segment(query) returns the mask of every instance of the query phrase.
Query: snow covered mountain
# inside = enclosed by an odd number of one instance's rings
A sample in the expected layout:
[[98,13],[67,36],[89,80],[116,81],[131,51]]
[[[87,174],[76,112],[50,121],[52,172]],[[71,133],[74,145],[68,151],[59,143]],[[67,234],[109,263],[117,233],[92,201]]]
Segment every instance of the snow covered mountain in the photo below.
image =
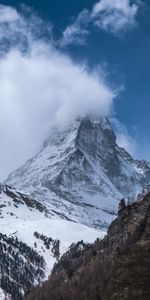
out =
[[54,264],[63,253],[65,253],[72,243],[82,240],[86,242],[93,242],[99,235],[103,236],[104,233],[101,233],[96,230],[81,224],[78,224],[64,220],[60,217],[47,209],[44,205],[37,200],[26,193],[21,192],[6,185],[0,183],[0,300],[8,299],[17,300],[21,300],[30,291],[32,287],[44,280],[48,277]]
[[131,201],[136,198],[145,190],[149,190],[150,174],[150,164],[145,161],[134,160],[130,154],[116,144],[116,136],[112,128],[108,119],[93,120],[86,117],[71,124],[65,129],[54,130],[53,133],[45,143],[39,153],[34,157],[25,163],[25,165],[9,175],[6,183],[20,189],[31,193],[44,204],[48,211],[50,211],[62,218],[85,224],[91,227],[106,228],[115,217],[118,207],[118,202],[123,197]]
[[92,242],[98,237],[104,237],[107,227],[116,216],[118,208],[118,203],[123,197],[131,201],[150,189],[150,164],[145,161],[134,160],[130,154],[116,144],[116,137],[108,119],[92,120],[88,118],[84,118],[73,123],[62,129],[55,129],[43,146],[40,152],[34,157],[25,163],[26,164],[8,176],[5,184],[0,184],[0,258],[1,262],[0,273],[0,299],[4,300],[7,293],[7,299],[19,300],[23,299],[24,295],[34,286],[47,278],[54,264],[67,250],[71,244],[82,240],[85,242]]

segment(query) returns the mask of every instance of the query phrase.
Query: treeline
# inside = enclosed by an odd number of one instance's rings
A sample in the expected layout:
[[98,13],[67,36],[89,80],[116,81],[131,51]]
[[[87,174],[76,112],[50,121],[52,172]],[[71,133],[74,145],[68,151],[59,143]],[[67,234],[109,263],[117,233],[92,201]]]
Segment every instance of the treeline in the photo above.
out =
[[[40,232],[35,231],[37,232],[34,232],[34,236],[38,239],[42,240],[44,244],[45,247],[47,247],[45,248],[49,250],[50,249],[53,254],[53,255],[57,260],[57,262],[60,256],[60,241],[57,239],[55,240],[51,238],[39,233]],[[37,246],[35,242],[35,247]]]
[[19,300],[23,299],[35,285],[35,282],[40,283],[44,276],[45,261],[44,261],[43,257],[39,255],[36,251],[28,246],[24,242],[19,241],[17,237],[8,237],[0,233],[0,287],[7,293],[11,295],[13,300]]

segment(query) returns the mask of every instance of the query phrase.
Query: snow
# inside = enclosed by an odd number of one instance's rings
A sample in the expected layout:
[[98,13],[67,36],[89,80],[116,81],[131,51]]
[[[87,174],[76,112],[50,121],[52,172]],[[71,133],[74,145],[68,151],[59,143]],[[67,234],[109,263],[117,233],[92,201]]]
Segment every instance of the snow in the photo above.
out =
[[[5,294],[3,290],[0,288],[0,300],[11,300],[11,296],[7,294]],[[6,298],[6,296],[7,296],[7,297]]]
[[[46,268],[45,272],[46,278],[49,276],[54,264],[57,261],[50,249],[46,249],[42,240],[38,239],[34,236],[34,232],[38,231],[37,232],[51,238],[55,240],[58,239],[60,240],[60,255],[66,252],[70,245],[75,242],[82,240],[86,242],[90,243],[95,241],[97,237],[102,238],[105,234],[105,230],[104,232],[84,225],[73,222],[67,221],[55,216],[52,218],[47,217],[44,212],[42,213],[36,209],[32,209],[25,204],[19,203],[17,208],[12,198],[5,194],[5,188],[0,194],[0,223],[1,233],[12,236],[16,236],[20,240],[36,250],[39,254],[43,256],[46,262]],[[17,191],[15,192],[16,196],[18,196]],[[35,249],[35,243],[36,242],[37,246]]]
[[5,300],[5,295],[2,289],[0,287],[0,300]]
[[2,228],[1,232],[4,234],[10,235],[15,232],[14,236],[17,236],[19,240],[23,241],[30,247],[34,248],[34,244],[36,241],[37,245],[36,251],[37,250],[39,254],[43,256],[46,262],[47,266],[46,271],[48,277],[52,268],[56,260],[53,256],[51,252],[45,248],[43,242],[35,237],[34,234],[35,231],[39,231],[38,232],[54,239],[60,239],[60,253],[61,255],[66,252],[69,247],[73,242],[77,242],[81,240],[90,243],[95,241],[97,237],[102,238],[105,234],[105,232],[100,232],[81,224],[73,223],[68,221],[53,219],[54,220],[49,219],[45,219],[41,220],[40,219],[34,220],[28,220],[28,219],[21,222],[19,219],[19,222],[14,220],[13,222],[9,222],[9,220],[0,222],[1,229]]

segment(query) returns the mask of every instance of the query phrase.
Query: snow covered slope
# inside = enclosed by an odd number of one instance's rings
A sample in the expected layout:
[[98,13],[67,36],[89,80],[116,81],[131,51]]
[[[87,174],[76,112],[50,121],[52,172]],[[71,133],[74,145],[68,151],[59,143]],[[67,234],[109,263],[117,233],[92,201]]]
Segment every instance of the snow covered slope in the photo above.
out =
[[[0,184],[0,286],[7,294],[11,294],[13,300],[19,300],[23,298],[23,295],[35,285],[48,277],[54,264],[63,253],[66,252],[69,247],[73,242],[77,242],[83,240],[86,242],[93,242],[96,238],[104,235],[104,233],[88,227],[84,225],[64,220],[58,215],[53,212],[48,210],[44,205],[26,193],[21,192],[9,187],[9,186]],[[3,299],[3,292],[0,291],[0,299]]]
[[111,221],[115,218],[118,206],[118,201],[123,197],[132,200],[145,190],[149,190],[150,174],[150,164],[145,161],[140,161],[134,160],[124,149],[117,147],[115,134],[111,127],[110,122],[105,118],[98,120],[92,120],[88,118],[84,118],[75,122],[62,130],[55,130],[46,142],[40,152],[34,157],[28,161],[19,169],[11,174],[6,181],[8,184],[31,193],[45,205],[50,210],[64,219],[64,218],[93,227],[106,228]]

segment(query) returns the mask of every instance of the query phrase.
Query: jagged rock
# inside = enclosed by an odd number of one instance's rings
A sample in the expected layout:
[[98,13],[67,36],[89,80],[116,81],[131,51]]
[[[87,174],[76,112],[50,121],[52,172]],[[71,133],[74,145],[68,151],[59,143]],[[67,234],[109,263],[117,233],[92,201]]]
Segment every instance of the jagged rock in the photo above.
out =
[[36,288],[27,298],[27,300],[37,299],[38,300],[73,300],[75,299],[82,300],[146,300],[150,299],[150,212],[150,193],[140,201],[123,207],[118,211],[118,217],[110,226],[106,237],[102,240],[98,240],[92,245],[88,245],[80,251],[78,246],[71,249],[63,256],[55,267],[49,280],[41,287]]
[[30,195],[23,192],[18,191],[14,188],[5,184],[0,184],[0,194],[2,194],[2,193],[9,197],[12,201],[12,205],[13,203],[25,205],[29,208],[33,208],[38,210],[39,212],[44,213],[42,212],[48,213],[48,211],[46,207],[39,201]]

